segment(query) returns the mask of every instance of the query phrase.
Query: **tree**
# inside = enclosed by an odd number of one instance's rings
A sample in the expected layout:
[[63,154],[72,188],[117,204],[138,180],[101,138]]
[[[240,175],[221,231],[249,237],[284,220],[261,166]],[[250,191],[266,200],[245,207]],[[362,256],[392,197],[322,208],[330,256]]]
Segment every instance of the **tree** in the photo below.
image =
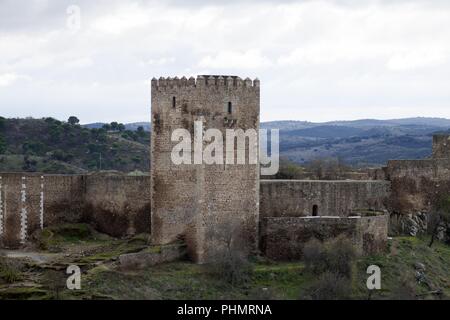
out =
[[22,168],[25,172],[36,172],[37,170],[37,161],[33,159],[31,159],[26,155],[24,158],[24,164]]
[[241,286],[247,283],[250,279],[253,272],[253,267],[248,258],[248,254],[242,245],[244,238],[244,230],[241,221],[235,219],[219,223],[209,229],[206,234],[207,241],[212,250],[211,257],[214,262],[211,266],[212,273],[232,286]]
[[4,154],[6,152],[7,146],[4,138],[0,135],[0,154]]
[[137,134],[141,137],[145,136],[145,131],[143,126],[139,126],[137,129]]
[[6,119],[3,117],[0,117],[0,129],[1,131],[4,127],[6,122]]
[[117,127],[118,131],[123,132],[125,129],[125,125],[121,123],[119,123]]
[[80,123],[78,122],[80,122],[78,118],[74,116],[70,116],[68,119],[68,123],[72,125],[76,125]]
[[119,125],[118,122],[111,122],[110,125],[111,130],[115,131],[119,131],[118,130]]
[[446,224],[450,223],[450,196],[445,196],[440,199],[436,205],[431,215],[430,224],[431,230],[431,239],[429,245],[430,248],[433,244],[438,234],[440,228],[446,226]]
[[333,180],[337,180],[341,178],[345,173],[351,169],[345,165],[341,159],[337,158],[329,158],[327,159],[317,159],[312,161],[308,164],[307,169],[314,175],[315,179],[324,180],[322,179]]

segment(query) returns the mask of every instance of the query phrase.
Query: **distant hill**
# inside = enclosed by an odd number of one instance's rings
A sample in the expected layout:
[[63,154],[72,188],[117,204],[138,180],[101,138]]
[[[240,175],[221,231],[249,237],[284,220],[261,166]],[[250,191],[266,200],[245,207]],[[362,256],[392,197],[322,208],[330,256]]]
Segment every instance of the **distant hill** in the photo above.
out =
[[[116,170],[126,172],[136,170],[148,172],[150,164],[150,134],[151,124],[147,122],[139,122],[126,124],[119,129],[103,129],[104,123],[99,122],[83,125],[73,125],[50,118],[42,119],[5,119],[0,117],[0,171],[39,171],[51,173],[76,173],[99,170]],[[431,155],[432,134],[439,132],[449,132],[450,120],[439,118],[411,118],[387,120],[368,119],[349,121],[336,121],[324,123],[317,123],[302,121],[278,121],[261,123],[262,128],[280,130],[280,152],[282,157],[299,164],[305,164],[318,158],[339,158],[346,163],[355,166],[381,166],[391,159],[422,159]],[[138,127],[143,127],[145,131],[137,131]]]
[[301,164],[320,158],[339,158],[346,163],[356,166],[377,166],[384,165],[389,159],[421,159],[431,156],[432,140],[432,134],[440,132],[448,132],[450,127],[450,120],[439,118],[411,118],[407,119],[381,120],[370,119],[351,121],[338,121],[323,123],[319,123],[288,121],[262,123],[261,128],[280,128],[280,152],[282,156],[294,162]]
[[262,122],[261,127],[269,129],[277,128],[281,130],[291,130],[302,129],[320,126],[335,126],[358,127],[366,128],[375,127],[398,126],[406,126],[410,125],[434,127],[443,127],[450,128],[450,119],[441,118],[419,117],[413,118],[396,119],[386,120],[366,119],[346,121],[335,121],[319,123],[300,121],[282,121]]

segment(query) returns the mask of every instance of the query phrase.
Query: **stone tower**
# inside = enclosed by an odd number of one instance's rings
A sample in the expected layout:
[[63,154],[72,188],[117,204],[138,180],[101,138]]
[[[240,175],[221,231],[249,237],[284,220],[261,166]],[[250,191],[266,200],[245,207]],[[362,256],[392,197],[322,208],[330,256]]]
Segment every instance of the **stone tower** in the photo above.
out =
[[[235,76],[199,76],[196,78],[167,78],[153,79],[151,87],[152,121],[151,151],[152,207],[152,241],[156,244],[167,244],[181,238],[186,241],[191,258],[200,263],[211,261],[215,250],[221,245],[223,235],[227,236],[232,235],[246,253],[257,249],[259,202],[259,164],[249,163],[248,158],[245,164],[193,164],[174,164],[170,154],[178,141],[172,142],[171,135],[175,129],[186,129],[192,135],[192,148],[190,156],[194,159],[194,133],[195,123],[203,122],[203,133],[208,129],[219,129],[225,139],[227,129],[259,130],[260,95],[259,80],[242,79]],[[237,144],[233,151],[222,150],[225,158],[226,152],[234,152],[243,147]],[[246,143],[244,149],[248,152],[250,143]],[[203,149],[208,144],[202,141],[201,145]],[[223,141],[224,150],[227,144]]]

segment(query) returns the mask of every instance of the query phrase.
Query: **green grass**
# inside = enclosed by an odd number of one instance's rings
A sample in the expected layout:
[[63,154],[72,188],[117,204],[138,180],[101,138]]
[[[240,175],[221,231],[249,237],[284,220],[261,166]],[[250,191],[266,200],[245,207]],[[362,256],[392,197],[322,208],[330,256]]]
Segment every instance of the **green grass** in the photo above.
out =
[[[194,264],[188,261],[178,261],[135,271],[121,271],[114,262],[120,254],[141,250],[146,245],[147,235],[140,235],[128,240],[106,239],[100,240],[82,225],[67,225],[57,230],[53,230],[53,235],[62,249],[70,247],[92,248],[96,250],[86,250],[84,256],[76,258],[68,257],[66,261],[57,261],[63,264],[79,264],[82,268],[82,291],[61,290],[59,297],[65,299],[257,299],[263,298],[280,299],[297,299],[308,296],[308,290],[319,277],[306,271],[303,262],[275,262],[262,258],[252,259],[253,272],[250,281],[238,286],[231,286],[213,272],[210,266]],[[385,253],[377,255],[361,257],[355,263],[354,270],[352,299],[367,299],[368,291],[365,286],[367,278],[366,270],[369,265],[375,264],[381,268],[382,278],[382,289],[371,295],[373,299],[393,299],[397,289],[402,287],[401,279],[405,276],[414,277],[415,273],[414,263],[420,262],[426,266],[426,275],[432,288],[442,289],[447,297],[450,296],[450,246],[436,241],[432,248],[428,248],[428,238],[399,237],[393,239]],[[48,270],[34,267],[21,273],[27,277],[28,287],[21,287],[16,283],[14,287],[0,283],[0,298],[39,299],[51,299],[54,295],[46,283]],[[431,290],[426,285],[415,283],[415,291],[419,294],[423,294]],[[159,252],[162,248],[155,246],[144,249],[151,252]],[[30,279],[39,279],[30,290]],[[420,298],[429,299],[435,298],[430,295]]]
[[[308,289],[318,277],[306,271],[302,262],[277,263],[268,261],[257,261],[253,263],[254,270],[250,283],[242,286],[233,287],[225,283],[212,274],[207,266],[194,264],[190,262],[177,262],[153,267],[143,271],[128,273],[122,273],[110,268],[98,269],[88,276],[88,287],[86,292],[99,296],[107,296],[113,299],[218,299],[250,299],[259,297],[258,292],[265,288],[270,290],[271,298],[284,299],[296,299],[308,292]],[[401,237],[393,240],[389,248],[385,254],[362,257],[355,262],[352,299],[367,299],[368,291],[365,285],[368,276],[366,272],[368,266],[374,264],[381,268],[382,276],[382,290],[373,294],[372,299],[388,299],[393,298],[397,289],[402,286],[401,280],[405,275],[414,276],[415,272],[414,263],[420,262],[425,264],[427,277],[432,287],[443,289],[446,296],[450,296],[450,247],[442,243],[437,243],[431,249],[427,247],[428,239],[424,238]],[[416,284],[416,290],[419,295],[428,292],[429,288],[422,284]],[[424,299],[434,298],[431,296],[423,296]]]
[[[423,294],[434,289],[442,289],[446,297],[450,297],[450,246],[437,241],[431,248],[428,247],[429,237],[420,238],[410,237],[397,237],[391,243],[387,253],[374,256],[365,257],[359,260],[357,264],[357,275],[356,279],[355,297],[362,298],[367,296],[367,289],[364,288],[364,279],[368,279],[365,271],[369,265],[376,265],[381,268],[382,278],[382,290],[377,293],[378,298],[391,298],[397,288],[402,285],[401,280],[406,277],[414,279],[416,271],[414,265],[418,262],[423,263],[426,267],[426,275],[429,282],[432,287],[431,289],[427,286],[423,284],[416,284],[415,289],[418,294]],[[424,298],[431,298],[431,296],[427,296]]]

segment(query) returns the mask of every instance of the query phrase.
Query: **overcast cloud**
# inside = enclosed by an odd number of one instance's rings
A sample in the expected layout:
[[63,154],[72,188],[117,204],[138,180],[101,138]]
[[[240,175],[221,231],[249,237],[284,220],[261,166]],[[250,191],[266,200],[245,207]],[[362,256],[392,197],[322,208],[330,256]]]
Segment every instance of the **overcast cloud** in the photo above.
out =
[[[262,92],[262,120],[301,120],[320,121],[365,118],[395,118],[415,116],[450,117],[450,1],[439,0],[383,1],[342,0],[328,1],[180,1],[122,1],[0,0],[0,115],[8,117],[49,116],[63,119],[76,114],[83,123],[98,121],[148,121],[150,117],[150,78],[162,76],[194,76],[198,74],[231,74],[260,79]],[[67,7],[77,5],[81,10],[81,28],[75,33],[67,27]]]

